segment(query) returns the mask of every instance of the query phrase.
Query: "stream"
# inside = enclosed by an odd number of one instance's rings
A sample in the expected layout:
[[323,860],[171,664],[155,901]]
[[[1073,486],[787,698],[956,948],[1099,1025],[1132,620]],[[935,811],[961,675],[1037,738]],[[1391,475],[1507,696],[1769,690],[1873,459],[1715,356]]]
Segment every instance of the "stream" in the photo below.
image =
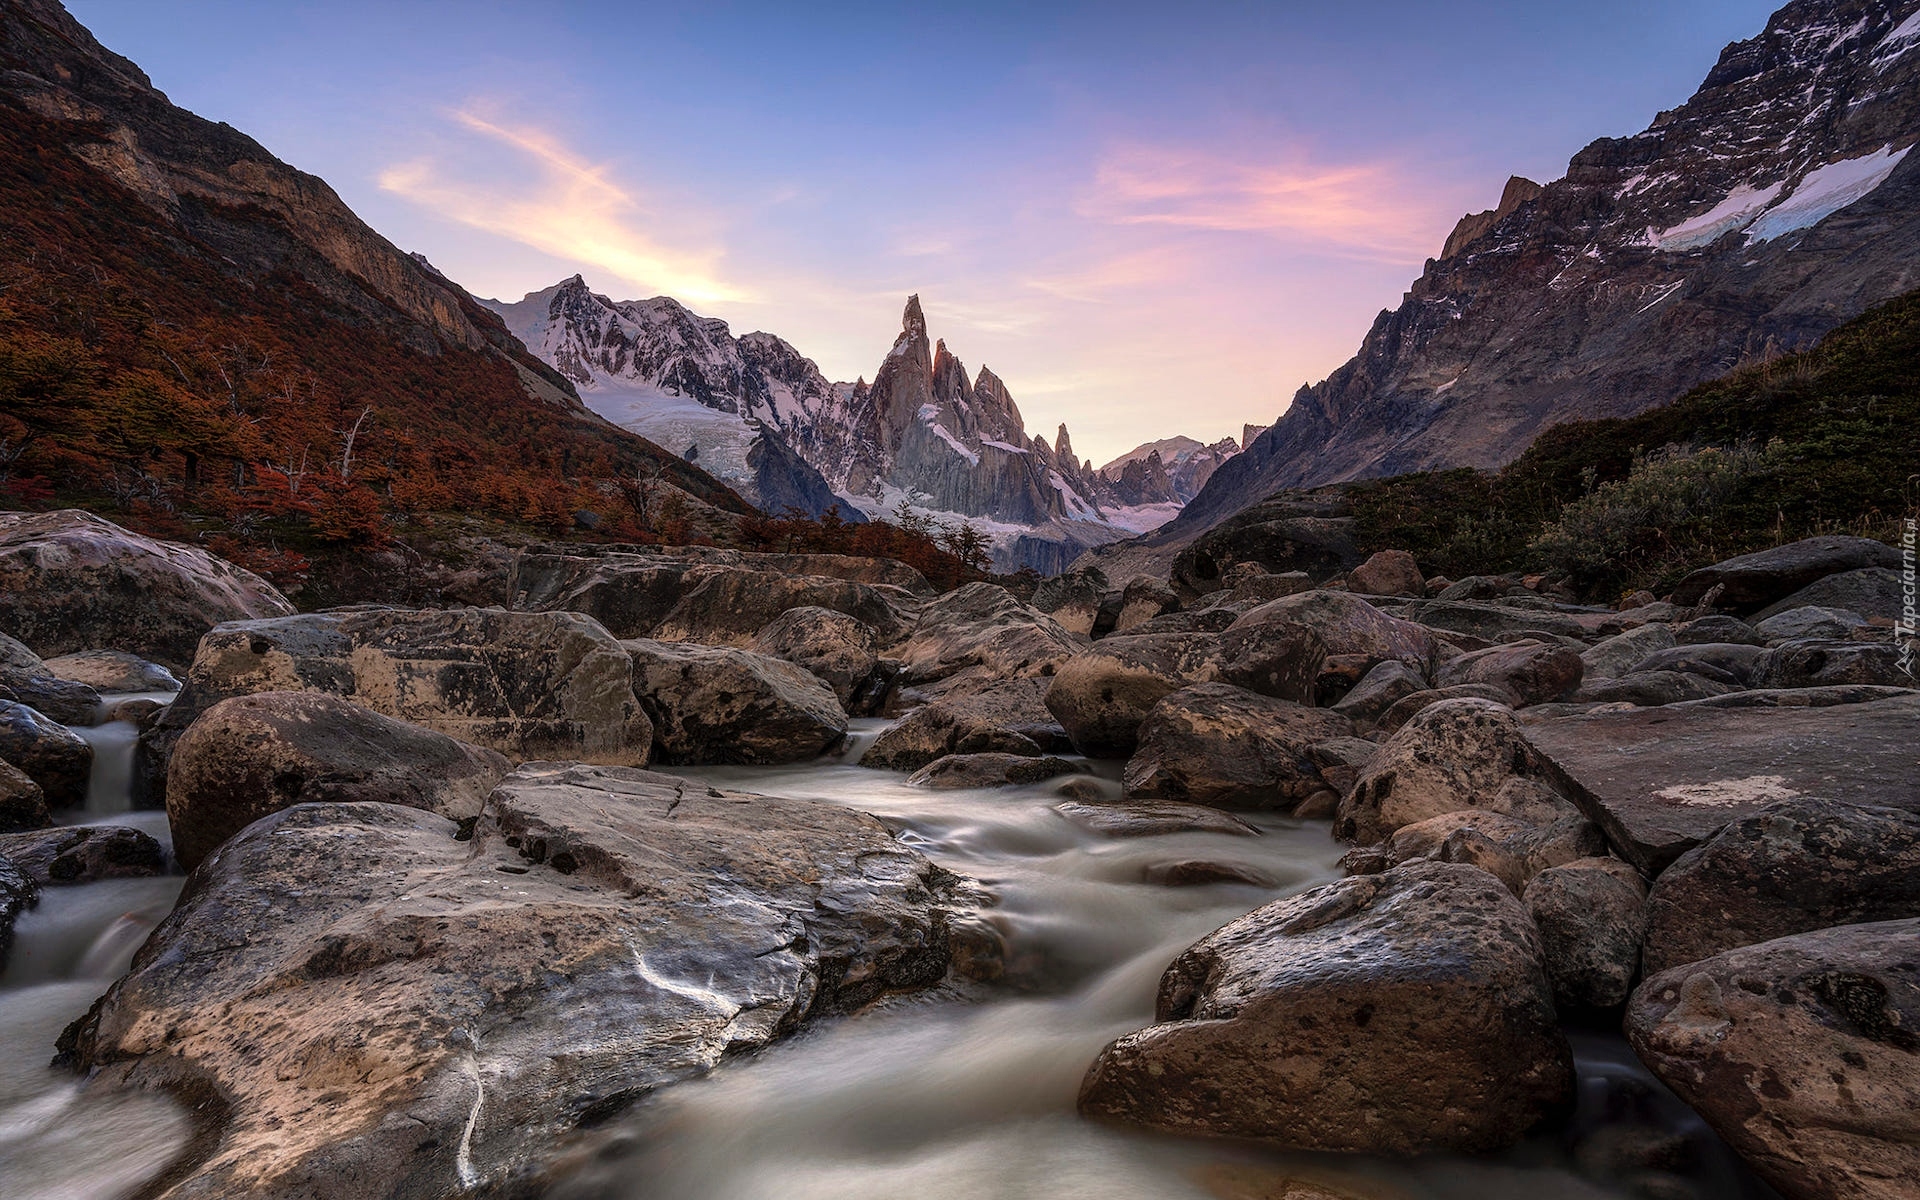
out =
[[[1259,837],[1193,831],[1124,838],[1090,831],[1057,813],[1059,783],[950,792],[905,787],[903,775],[853,765],[886,723],[860,720],[843,756],[790,767],[679,768],[676,773],[726,787],[846,805],[879,815],[907,843],[985,887],[995,901],[983,913],[1005,942],[1005,978],[965,998],[944,991],[882,1003],[858,1018],[830,1022],[659,1095],[555,1196],[693,1200],[1284,1200],[1289,1179],[1312,1181],[1337,1195],[1402,1200],[1522,1200],[1643,1196],[1659,1200],[1758,1200],[1766,1196],[1697,1117],[1646,1073],[1617,1034],[1575,1033],[1580,1105],[1568,1127],[1491,1158],[1433,1156],[1408,1163],[1294,1154],[1109,1129],[1076,1118],[1073,1098],[1088,1064],[1109,1039],[1150,1022],[1159,974],[1183,947],[1261,903],[1337,878],[1340,847],[1321,824],[1253,814]],[[175,876],[43,888],[39,907],[21,916],[0,993],[0,1196],[11,1200],[102,1200],[132,1194],[179,1153],[189,1133],[183,1113],[162,1098],[84,1098],[74,1077],[46,1068],[55,1039],[126,967],[139,944],[169,909],[185,879]],[[133,824],[166,841],[165,813],[128,812],[133,726],[119,723],[78,731],[97,747],[86,809],[65,822]],[[1146,882],[1151,868],[1198,861],[1264,882],[1166,886]],[[1097,787],[1119,799],[1118,763],[1096,763]]]

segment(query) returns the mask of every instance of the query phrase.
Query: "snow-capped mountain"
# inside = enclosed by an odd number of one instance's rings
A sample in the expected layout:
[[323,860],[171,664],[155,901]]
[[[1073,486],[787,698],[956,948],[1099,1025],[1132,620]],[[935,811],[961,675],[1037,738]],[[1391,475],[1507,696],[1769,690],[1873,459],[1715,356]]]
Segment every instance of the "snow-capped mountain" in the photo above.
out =
[[617,302],[596,294],[579,275],[514,302],[485,301],[532,351],[571,379],[593,411],[695,461],[768,512],[795,506],[817,515],[833,505],[855,519],[893,514],[903,503],[944,522],[969,521],[991,537],[997,567],[1058,571],[1085,549],[1150,530],[1172,518],[1213,468],[1238,446],[1229,438],[1211,448],[1184,438],[1166,442],[1171,463],[1151,452],[1103,473],[1075,456],[1064,424],[1053,441],[1029,435],[1008,387],[984,366],[973,377],[942,342],[931,342],[918,296],[908,298],[901,331],[870,383],[832,383],[790,344],[766,332],[733,336],[725,322],[697,315],[670,298]]
[[[1126,502],[1143,503],[1148,497],[1188,502],[1202,489],[1220,465],[1243,449],[1243,443],[1229,437],[1209,445],[1184,436],[1175,436],[1144,444],[1102,466],[1097,473],[1123,497],[1139,497]],[[1248,442],[1262,427],[1246,426]]]
[[1495,209],[1465,217],[1396,310],[1382,313],[1355,357],[1323,382],[1301,389],[1277,424],[1221,468],[1177,520],[1145,540],[1176,545],[1279,489],[1447,466],[1493,467],[1513,459],[1544,429],[1564,420],[1626,415],[1672,400],[1690,387],[1767,353],[1800,348],[1874,304],[1920,286],[1920,50],[1920,0],[1797,0],[1775,12],[1761,35],[1728,46],[1693,97],[1634,136],[1599,140],[1573,156],[1565,177],[1546,186],[1511,180]]

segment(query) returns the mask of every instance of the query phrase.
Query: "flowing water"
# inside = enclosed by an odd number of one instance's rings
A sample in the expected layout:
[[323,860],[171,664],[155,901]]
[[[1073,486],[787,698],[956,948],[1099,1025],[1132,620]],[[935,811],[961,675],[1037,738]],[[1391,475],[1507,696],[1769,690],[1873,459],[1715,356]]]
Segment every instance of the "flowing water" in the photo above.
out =
[[[1338,850],[1324,824],[1254,816],[1259,837],[1197,831],[1125,838],[1091,832],[1058,814],[1057,784],[957,792],[906,788],[901,775],[853,765],[883,724],[859,721],[845,757],[785,768],[687,768],[680,773],[725,786],[845,805],[880,815],[907,843],[984,886],[993,900],[981,912],[1006,944],[1004,979],[964,999],[946,993],[897,1001],[856,1019],[834,1021],[660,1096],[591,1166],[558,1188],[560,1195],[660,1200],[1255,1200],[1286,1195],[1277,1178],[1311,1179],[1357,1196],[1482,1200],[1651,1195],[1731,1200],[1762,1196],[1691,1112],[1652,1081],[1617,1036],[1578,1037],[1582,1099],[1570,1132],[1538,1138],[1495,1160],[1437,1156],[1410,1164],[1321,1156],[1276,1156],[1256,1149],[1111,1130],[1077,1119],[1073,1099],[1086,1067],[1108,1039],[1150,1022],[1157,981],[1166,964],[1190,942],[1266,901],[1337,877]],[[0,999],[0,1197],[72,1200],[125,1196],[162,1169],[186,1144],[186,1120],[172,1104],[154,1098],[83,1098],[73,1077],[45,1068],[56,1036],[116,978],[182,886],[179,876],[44,889],[40,907],[22,917]],[[132,727],[81,730],[96,747],[95,787],[78,821],[135,824],[165,839],[164,814],[128,812]],[[1214,863],[1261,882],[1172,887],[1147,883],[1150,869],[1186,862]],[[1653,1182],[1606,1169],[1608,1149],[1649,1144],[1680,1169]],[[1115,799],[1120,786],[1108,776],[1098,786]]]

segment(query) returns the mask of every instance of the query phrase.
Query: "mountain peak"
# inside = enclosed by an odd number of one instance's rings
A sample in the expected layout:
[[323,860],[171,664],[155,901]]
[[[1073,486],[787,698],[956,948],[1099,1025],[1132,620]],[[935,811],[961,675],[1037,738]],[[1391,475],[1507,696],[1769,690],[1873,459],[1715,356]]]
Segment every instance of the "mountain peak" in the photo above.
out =
[[903,314],[902,325],[902,334],[912,337],[924,337],[926,333],[926,323],[918,295],[914,294],[908,297]]

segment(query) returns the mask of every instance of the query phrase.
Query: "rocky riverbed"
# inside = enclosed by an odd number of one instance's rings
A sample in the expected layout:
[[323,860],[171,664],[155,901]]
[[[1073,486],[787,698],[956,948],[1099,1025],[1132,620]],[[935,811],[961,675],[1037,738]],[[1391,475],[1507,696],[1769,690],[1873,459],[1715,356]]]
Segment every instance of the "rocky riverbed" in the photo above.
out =
[[1425,580],[1404,554],[1348,566],[1250,556],[1201,581],[1061,576],[1028,597],[985,583],[939,595],[899,564],[831,557],[555,549],[489,560],[442,608],[298,611],[265,582],[192,548],[155,543],[83,514],[0,515],[0,698],[0,1164],[0,1194],[15,1195],[1104,1196],[1254,1198],[1429,1196],[1912,1197],[1920,1021],[1920,701],[1893,632],[1892,550],[1864,539],[1824,537],[1704,568],[1665,597],[1583,607],[1539,579]]

